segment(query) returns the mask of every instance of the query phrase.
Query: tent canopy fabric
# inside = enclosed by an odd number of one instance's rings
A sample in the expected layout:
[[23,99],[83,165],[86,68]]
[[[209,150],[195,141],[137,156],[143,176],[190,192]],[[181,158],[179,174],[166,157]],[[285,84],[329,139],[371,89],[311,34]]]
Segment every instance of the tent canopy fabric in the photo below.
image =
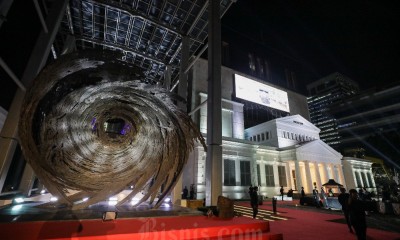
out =
[[335,186],[342,187],[343,185],[338,183],[333,179],[328,179],[330,180],[326,183],[321,185],[324,186]]

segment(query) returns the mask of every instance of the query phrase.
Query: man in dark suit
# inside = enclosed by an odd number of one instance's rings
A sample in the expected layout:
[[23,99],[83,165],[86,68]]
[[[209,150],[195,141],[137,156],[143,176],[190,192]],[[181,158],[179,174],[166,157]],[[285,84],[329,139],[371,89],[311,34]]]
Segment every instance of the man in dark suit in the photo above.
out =
[[338,199],[339,202],[342,206],[342,210],[346,220],[346,222],[348,226],[350,232],[353,233],[352,226],[351,228],[351,223],[349,218],[348,201],[349,197],[350,197],[349,193],[346,193],[346,189],[344,188],[340,188],[341,193],[339,194]]
[[259,205],[258,196],[257,190],[258,192],[258,186],[257,188],[256,186],[252,188],[251,195],[250,194],[251,200],[251,206],[253,210],[253,218],[255,219],[258,213],[258,203]]
[[358,193],[356,189],[352,189],[349,191],[350,195],[348,203],[348,207],[350,218],[351,224],[353,227],[357,236],[357,240],[366,240],[366,232],[367,228],[366,221],[365,209],[364,202],[358,199]]

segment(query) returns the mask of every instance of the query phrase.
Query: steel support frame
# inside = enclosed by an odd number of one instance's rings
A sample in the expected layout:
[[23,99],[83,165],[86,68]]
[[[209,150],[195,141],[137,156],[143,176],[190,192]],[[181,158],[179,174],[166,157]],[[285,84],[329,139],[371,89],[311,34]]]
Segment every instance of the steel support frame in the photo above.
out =
[[[187,101],[181,102],[180,100],[177,104],[179,108],[183,111],[187,112],[188,111],[187,102],[188,83],[187,82],[188,77],[186,73],[183,71],[186,67],[188,63],[189,57],[190,51],[189,53],[190,47],[190,40],[188,37],[184,37],[182,40],[181,60],[180,63],[181,64],[180,68],[179,79],[180,79],[178,89],[178,95]],[[174,204],[180,205],[181,196],[182,188],[183,190],[182,183],[182,172],[181,174],[177,181],[172,193],[173,203]]]
[[207,145],[206,168],[205,174],[206,178],[206,206],[217,205],[218,198],[222,193],[222,130],[221,111],[222,107],[221,100],[221,31],[220,8],[220,1],[209,1],[208,18],[208,88],[207,111]]
[[[65,12],[68,1],[64,0],[62,1],[57,1],[54,3],[47,16],[46,21],[48,28],[48,33],[46,33],[42,30],[36,42],[22,76],[21,81],[24,85],[29,85],[32,80],[36,77],[39,72],[44,66],[50,53],[51,48]],[[20,111],[25,93],[22,90],[18,89],[15,95],[8,114],[1,132],[1,136],[6,136],[12,138],[17,138],[18,134],[18,124],[20,115]],[[0,138],[0,191],[2,191],[17,144],[17,142],[9,139]],[[29,165],[26,165],[20,185],[20,190],[25,194],[29,194],[31,187],[32,187],[35,175],[32,169]]]

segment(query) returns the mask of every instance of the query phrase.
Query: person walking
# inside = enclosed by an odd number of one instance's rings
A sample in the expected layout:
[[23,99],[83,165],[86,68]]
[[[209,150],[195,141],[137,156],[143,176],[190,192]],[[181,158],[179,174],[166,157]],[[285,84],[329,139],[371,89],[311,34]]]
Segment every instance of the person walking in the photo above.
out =
[[348,207],[351,225],[352,225],[355,231],[358,240],[366,240],[366,233],[367,229],[366,220],[365,209],[364,202],[358,199],[358,194],[356,189],[351,189],[349,192],[350,196],[348,202]]
[[282,198],[282,202],[284,199],[284,190],[283,186],[281,186],[280,191],[281,196]]
[[256,186],[252,188],[250,195],[251,199],[250,198],[251,204],[251,206],[253,210],[253,219],[255,219],[258,213],[258,207],[259,203],[258,199],[258,195],[257,190],[258,192],[258,186],[257,188]]
[[350,195],[349,193],[346,193],[346,189],[344,188],[340,188],[341,193],[338,196],[338,200],[342,207],[342,210],[345,217],[348,228],[350,233],[354,233],[353,232],[349,216],[348,203],[348,202]]

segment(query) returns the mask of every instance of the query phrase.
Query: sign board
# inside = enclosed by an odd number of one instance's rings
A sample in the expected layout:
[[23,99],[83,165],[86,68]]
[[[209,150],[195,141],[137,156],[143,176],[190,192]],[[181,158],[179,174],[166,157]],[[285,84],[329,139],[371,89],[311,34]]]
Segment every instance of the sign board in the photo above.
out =
[[235,91],[236,97],[262,105],[269,107],[287,112],[290,112],[289,108],[288,97],[287,92],[278,89],[270,86],[250,79],[237,74],[235,74]]

